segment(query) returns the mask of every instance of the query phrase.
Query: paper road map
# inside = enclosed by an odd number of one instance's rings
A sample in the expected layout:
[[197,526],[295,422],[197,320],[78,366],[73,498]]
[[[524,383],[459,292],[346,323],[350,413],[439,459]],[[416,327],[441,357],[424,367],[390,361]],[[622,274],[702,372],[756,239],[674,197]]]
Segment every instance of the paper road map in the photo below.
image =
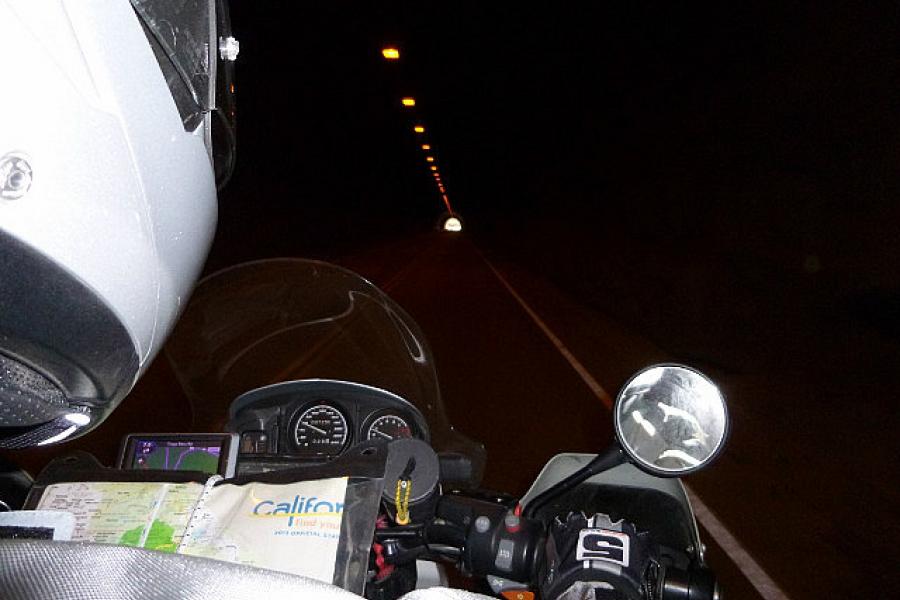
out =
[[58,510],[72,512],[75,517],[75,528],[71,540],[134,546],[167,552],[175,552],[203,489],[203,484],[82,482],[50,485],[44,492],[37,508],[41,510]]
[[126,545],[206,557],[307,576],[330,583],[333,579],[343,513],[347,477],[285,484],[259,484],[206,486],[196,483],[153,483],[87,482],[48,485],[38,505],[37,509],[69,511],[75,515],[75,526],[71,540]]

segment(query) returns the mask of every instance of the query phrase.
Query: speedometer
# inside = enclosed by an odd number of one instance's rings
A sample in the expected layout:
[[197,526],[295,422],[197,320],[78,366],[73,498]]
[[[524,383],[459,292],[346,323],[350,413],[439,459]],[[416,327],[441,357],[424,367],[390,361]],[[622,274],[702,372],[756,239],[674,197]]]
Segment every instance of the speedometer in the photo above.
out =
[[349,434],[346,418],[337,408],[324,404],[308,407],[297,419],[294,429],[294,440],[297,448],[301,450],[327,454],[336,454],[340,452],[348,441]]
[[374,420],[369,427],[366,436],[368,440],[391,440],[403,438],[410,438],[413,436],[412,431],[408,423],[402,418],[396,415],[390,414],[385,414]]

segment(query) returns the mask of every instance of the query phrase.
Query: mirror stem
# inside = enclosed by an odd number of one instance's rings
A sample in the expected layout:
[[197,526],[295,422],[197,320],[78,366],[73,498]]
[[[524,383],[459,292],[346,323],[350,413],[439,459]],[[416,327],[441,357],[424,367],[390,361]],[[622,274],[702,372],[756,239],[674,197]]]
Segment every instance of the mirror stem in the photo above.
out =
[[591,462],[543,492],[530,501],[524,509],[523,515],[528,518],[534,518],[538,511],[554,499],[574,488],[591,477],[625,462],[625,457],[619,445],[614,443],[605,451],[594,458]]

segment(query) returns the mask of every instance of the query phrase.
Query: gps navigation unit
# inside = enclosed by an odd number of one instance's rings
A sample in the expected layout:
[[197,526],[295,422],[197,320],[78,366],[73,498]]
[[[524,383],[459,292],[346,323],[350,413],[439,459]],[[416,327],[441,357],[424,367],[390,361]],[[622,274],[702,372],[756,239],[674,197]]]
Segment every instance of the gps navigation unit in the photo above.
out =
[[154,469],[159,470],[199,471],[210,474],[219,474],[226,478],[234,476],[238,447],[238,434],[217,433],[215,434],[130,434],[124,439],[118,462],[119,469],[142,470]]

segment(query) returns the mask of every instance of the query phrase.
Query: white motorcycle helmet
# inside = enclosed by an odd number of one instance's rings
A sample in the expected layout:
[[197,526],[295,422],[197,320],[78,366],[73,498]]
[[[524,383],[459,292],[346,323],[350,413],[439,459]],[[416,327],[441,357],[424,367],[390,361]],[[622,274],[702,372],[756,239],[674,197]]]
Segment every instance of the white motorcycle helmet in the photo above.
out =
[[[184,305],[206,257],[215,230],[217,182],[227,178],[233,156],[230,69],[238,47],[229,32],[224,7],[214,0],[197,0],[178,3],[137,0],[0,0],[0,56],[4,56],[0,108],[0,448],[19,448],[50,443],[83,434],[102,422],[125,396],[155,356]],[[212,143],[218,134],[225,143]]]

